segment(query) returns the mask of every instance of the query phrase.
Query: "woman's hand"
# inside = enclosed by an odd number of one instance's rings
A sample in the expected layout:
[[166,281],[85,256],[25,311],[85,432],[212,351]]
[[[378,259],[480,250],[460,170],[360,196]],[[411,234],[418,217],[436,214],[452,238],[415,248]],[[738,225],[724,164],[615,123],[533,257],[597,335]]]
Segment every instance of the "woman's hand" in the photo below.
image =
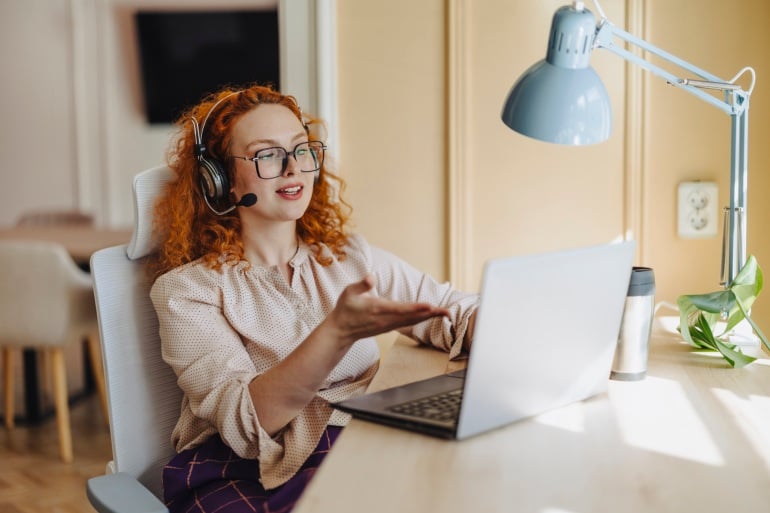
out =
[[364,279],[347,287],[339,297],[337,304],[325,321],[329,323],[328,327],[336,331],[338,339],[343,345],[352,345],[356,340],[377,335],[391,331],[395,329],[413,325],[433,317],[450,315],[448,310],[425,303],[409,303],[392,301],[372,295],[371,291],[376,283],[373,275],[367,275]]

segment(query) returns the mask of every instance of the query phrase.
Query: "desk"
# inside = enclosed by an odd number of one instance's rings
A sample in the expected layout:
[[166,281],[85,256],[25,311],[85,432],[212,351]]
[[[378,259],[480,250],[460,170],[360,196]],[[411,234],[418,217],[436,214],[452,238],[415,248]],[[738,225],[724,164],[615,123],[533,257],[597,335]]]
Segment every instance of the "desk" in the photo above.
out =
[[[48,225],[44,226],[28,225],[6,227],[0,228],[0,239],[26,240],[55,242],[62,245],[69,253],[77,265],[86,271],[89,267],[90,256],[96,251],[111,246],[129,243],[132,233],[132,229],[109,229],[78,225]],[[22,420],[33,423],[41,420],[44,416],[39,385],[37,353],[34,349],[26,349],[22,352],[24,383],[24,414]],[[93,378],[88,371],[89,366],[84,364],[84,387],[87,392],[93,390]]]
[[[344,512],[485,512],[568,513],[641,512],[758,512],[770,509],[770,361],[766,357],[743,369],[730,369],[719,356],[695,353],[675,331],[677,318],[656,319],[646,380],[635,382],[610,381],[608,393],[461,442],[441,440],[354,419],[343,432],[296,507],[295,513]],[[451,370],[457,366],[435,351],[418,347],[402,336],[388,354],[370,389],[380,389]]]
[[56,242],[65,247],[72,257],[74,261],[80,265],[88,264],[91,256],[95,251],[108,247],[122,244],[126,244],[131,240],[132,229],[111,229],[77,225],[63,225],[49,226],[17,226],[0,228],[0,239],[32,240]]

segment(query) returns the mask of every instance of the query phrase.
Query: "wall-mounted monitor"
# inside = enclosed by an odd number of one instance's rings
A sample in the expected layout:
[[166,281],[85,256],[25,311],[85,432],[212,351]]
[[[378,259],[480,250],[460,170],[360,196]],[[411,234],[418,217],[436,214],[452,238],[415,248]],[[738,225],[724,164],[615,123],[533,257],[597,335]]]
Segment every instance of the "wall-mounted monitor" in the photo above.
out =
[[172,123],[185,109],[195,104],[205,95],[225,85],[237,86],[255,82],[272,85],[280,89],[278,20],[276,10],[245,10],[207,11],[140,11],[135,14],[144,107],[147,121],[152,124]]

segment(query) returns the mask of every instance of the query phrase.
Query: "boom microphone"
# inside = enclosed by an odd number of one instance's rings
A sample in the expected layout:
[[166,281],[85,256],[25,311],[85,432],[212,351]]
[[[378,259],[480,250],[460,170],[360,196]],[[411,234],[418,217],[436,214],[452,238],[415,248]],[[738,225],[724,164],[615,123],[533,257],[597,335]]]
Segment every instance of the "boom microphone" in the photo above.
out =
[[238,206],[251,207],[258,201],[256,194],[251,193],[247,193],[234,205]]

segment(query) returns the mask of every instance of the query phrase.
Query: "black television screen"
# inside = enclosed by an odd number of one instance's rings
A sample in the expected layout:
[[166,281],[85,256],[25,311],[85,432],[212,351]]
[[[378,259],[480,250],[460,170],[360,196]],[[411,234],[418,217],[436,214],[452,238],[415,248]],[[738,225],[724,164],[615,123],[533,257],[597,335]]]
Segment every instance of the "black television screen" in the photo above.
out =
[[148,122],[154,124],[171,123],[187,108],[195,104],[204,96],[226,85],[237,86],[255,82],[272,85],[279,89],[279,50],[277,10],[249,11],[141,11],[134,14],[137,32],[145,113]]

